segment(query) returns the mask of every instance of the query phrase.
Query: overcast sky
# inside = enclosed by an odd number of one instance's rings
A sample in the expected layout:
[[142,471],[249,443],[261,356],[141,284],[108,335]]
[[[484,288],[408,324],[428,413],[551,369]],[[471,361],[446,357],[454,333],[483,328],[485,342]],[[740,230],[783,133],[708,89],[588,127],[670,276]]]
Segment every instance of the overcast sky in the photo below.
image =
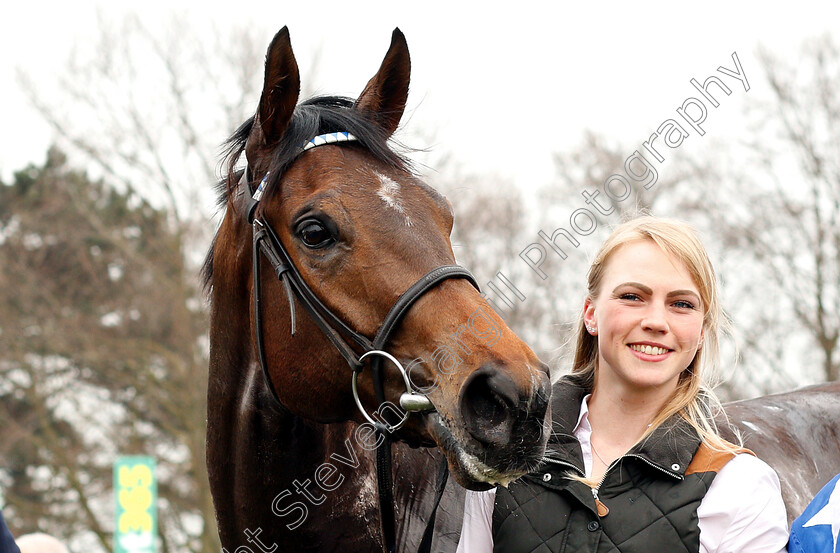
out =
[[[189,14],[198,22],[257,21],[265,45],[280,26],[288,25],[301,68],[320,46],[322,92],[356,96],[382,60],[393,28],[398,25],[407,37],[412,57],[411,124],[436,131],[436,149],[452,151],[470,170],[501,173],[525,186],[549,181],[552,171],[551,153],[574,147],[585,129],[592,129],[635,149],[690,96],[698,95],[688,82],[692,77],[702,81],[720,66],[734,68],[731,56],[736,51],[752,88],[748,93],[738,85],[706,121],[707,137],[722,137],[744,131],[740,117],[745,102],[755,102],[762,94],[763,83],[754,53],[760,43],[776,53],[795,52],[803,40],[828,31],[840,21],[840,3],[797,2],[785,11],[770,11],[768,3],[704,2],[678,7],[670,2],[643,7],[641,2],[615,4],[577,3],[568,7],[560,3],[420,2],[298,2],[145,0],[132,5],[146,21],[164,20],[171,9]],[[53,135],[18,93],[13,69],[20,66],[40,80],[62,65],[71,44],[83,42],[95,29],[95,2],[16,2],[4,8],[4,29],[0,36],[0,73],[2,80],[0,168],[4,177],[31,161],[41,162]],[[123,9],[109,1],[102,9],[110,13]],[[707,138],[693,137],[684,144],[687,149]]]

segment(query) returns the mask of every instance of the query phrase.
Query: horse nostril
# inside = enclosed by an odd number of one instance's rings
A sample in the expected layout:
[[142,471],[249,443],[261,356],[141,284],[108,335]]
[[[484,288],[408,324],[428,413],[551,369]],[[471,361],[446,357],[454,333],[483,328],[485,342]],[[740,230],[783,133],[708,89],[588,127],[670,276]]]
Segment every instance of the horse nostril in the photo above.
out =
[[491,378],[483,378],[485,379],[476,380],[473,386],[471,400],[467,405],[470,410],[475,417],[485,420],[492,425],[496,425],[503,422],[512,406],[498,391],[494,390]]
[[511,432],[515,420],[519,397],[517,386],[506,373],[493,366],[485,366],[471,374],[462,387],[460,402],[461,412],[467,431],[478,441],[489,445],[504,446],[511,440]]

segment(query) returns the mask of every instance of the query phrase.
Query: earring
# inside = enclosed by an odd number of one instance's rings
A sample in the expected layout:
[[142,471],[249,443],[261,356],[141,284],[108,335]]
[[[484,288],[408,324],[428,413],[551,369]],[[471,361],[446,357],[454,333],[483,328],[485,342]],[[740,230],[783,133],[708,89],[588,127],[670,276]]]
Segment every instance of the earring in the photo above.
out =
[[595,327],[588,324],[585,324],[585,327],[588,332],[593,335],[595,335],[596,331]]

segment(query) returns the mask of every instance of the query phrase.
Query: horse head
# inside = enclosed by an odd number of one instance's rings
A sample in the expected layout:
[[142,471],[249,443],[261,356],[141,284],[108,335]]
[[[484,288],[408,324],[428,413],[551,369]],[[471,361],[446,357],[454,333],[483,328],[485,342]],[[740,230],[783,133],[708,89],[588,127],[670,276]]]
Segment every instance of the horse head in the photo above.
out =
[[[417,409],[395,433],[398,438],[416,446],[437,446],[444,452],[454,477],[467,488],[485,489],[496,483],[504,484],[533,469],[543,456],[549,428],[548,398],[550,389],[547,366],[504,324],[465,275],[442,279],[405,307],[382,349],[405,367],[402,375],[389,360],[382,365],[382,388],[378,395],[366,360],[356,366],[356,394],[352,393],[348,357],[311,314],[283,271],[296,272],[320,304],[314,311],[327,311],[339,321],[332,331],[353,344],[349,357],[362,357],[364,340],[373,341],[398,298],[439,267],[456,263],[449,239],[454,217],[448,200],[423,182],[412,170],[408,162],[387,145],[405,110],[409,85],[410,59],[405,37],[397,29],[380,68],[355,101],[337,97],[321,97],[298,103],[300,75],[285,26],[274,38],[267,51],[264,85],[257,111],[231,138],[226,214],[214,246],[212,265],[214,317],[224,317],[225,303],[214,301],[221,294],[257,295],[261,308],[250,313],[249,339],[259,338],[267,378],[282,406],[295,415],[321,422],[354,420],[364,426],[376,412],[389,419],[377,398],[385,397],[390,411]],[[249,246],[252,229],[259,233],[267,226],[277,249],[288,253],[276,263]],[[400,404],[407,382],[414,394]],[[225,281],[236,290],[217,290]],[[238,169],[245,155],[248,170]],[[354,343],[349,333],[361,337]],[[419,398],[419,407],[408,404]]]

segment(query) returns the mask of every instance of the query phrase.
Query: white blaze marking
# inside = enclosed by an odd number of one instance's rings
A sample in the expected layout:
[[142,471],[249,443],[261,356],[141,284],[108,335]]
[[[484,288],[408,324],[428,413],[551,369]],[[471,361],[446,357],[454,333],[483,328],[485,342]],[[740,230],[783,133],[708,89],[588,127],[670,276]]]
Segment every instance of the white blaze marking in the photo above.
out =
[[386,205],[401,214],[404,218],[406,226],[411,227],[412,223],[411,219],[405,212],[400,199],[400,185],[396,182],[385,175],[376,172],[374,173],[379,180],[381,185],[377,193]]

